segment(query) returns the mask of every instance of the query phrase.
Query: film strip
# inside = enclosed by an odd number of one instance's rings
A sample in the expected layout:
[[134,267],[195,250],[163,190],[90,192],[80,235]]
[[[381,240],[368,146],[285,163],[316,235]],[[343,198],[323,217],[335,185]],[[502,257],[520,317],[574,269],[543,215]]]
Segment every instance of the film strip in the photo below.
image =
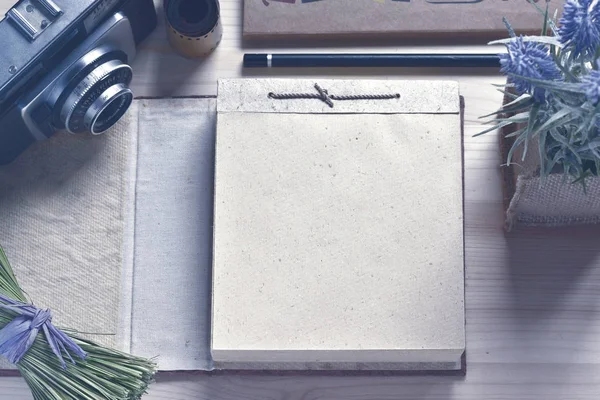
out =
[[164,0],[164,7],[169,41],[172,47],[183,56],[190,58],[197,58],[206,56],[213,52],[219,44],[222,38],[223,32],[222,25],[220,19],[220,6],[218,0]]

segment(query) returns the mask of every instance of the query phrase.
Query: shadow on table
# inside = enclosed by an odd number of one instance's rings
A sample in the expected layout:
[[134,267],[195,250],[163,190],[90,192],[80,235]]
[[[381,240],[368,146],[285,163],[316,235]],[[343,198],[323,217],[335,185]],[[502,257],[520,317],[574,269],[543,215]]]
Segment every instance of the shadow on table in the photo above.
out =
[[[387,47],[402,50],[403,45],[409,47],[413,50],[422,47],[424,53],[433,46],[437,47],[458,46],[485,46],[490,41],[504,38],[503,34],[483,34],[473,35],[470,31],[462,35],[455,34],[435,37],[417,34],[411,37],[395,37],[391,35],[372,34],[364,33],[360,35],[336,35],[290,36],[270,37],[266,36],[242,40],[242,50],[249,51],[268,48],[277,49],[295,49],[310,52],[315,49],[324,50],[331,48],[341,49],[348,48],[358,48],[367,49],[381,47]],[[490,47],[488,51],[493,52],[496,47]]]
[[[159,7],[157,11],[158,15],[158,25],[149,38],[142,43],[138,49],[137,56],[132,63],[135,72],[133,86],[142,87],[150,92],[142,97],[168,97],[174,94],[186,94],[193,91],[193,86],[186,90],[190,85],[191,77],[197,75],[199,70],[206,68],[214,54],[204,58],[188,59],[178,54],[170,45],[167,37],[163,7]],[[149,80],[147,82],[137,81],[142,77]]]
[[449,76],[490,76],[498,73],[498,70],[493,68],[457,68],[437,67],[419,68],[397,67],[362,67],[312,68],[291,68],[242,68],[241,74],[243,77],[256,78],[266,77],[275,78],[279,77],[284,78],[289,77],[293,78],[325,76],[333,78],[338,77],[363,77],[373,79],[374,74],[375,75],[387,78],[393,77],[404,78],[413,76],[424,77],[431,77],[431,79],[442,79],[447,80]]
[[[244,375],[193,373],[160,373],[156,380],[157,395],[168,393],[174,398],[179,394],[193,394],[199,398],[229,400],[249,399],[292,400],[314,400],[318,399],[339,400],[408,399],[412,400],[429,399],[449,399],[454,397],[455,385],[463,381],[465,377],[416,377],[394,376],[337,376],[331,375],[309,376],[298,374],[289,374],[280,376],[249,374]],[[150,387],[149,397],[152,398],[154,388]]]
[[533,324],[537,321],[562,311],[568,311],[573,305],[573,296],[583,299],[581,291],[585,291],[585,300],[577,302],[575,311],[593,313],[600,305],[600,290],[589,287],[600,280],[600,226],[586,226],[581,227],[547,228],[520,228],[515,232],[507,234],[508,262],[515,312],[527,314],[523,322]]
[[159,95],[155,97],[168,97],[177,94],[190,92],[186,88],[190,87],[191,78],[207,65],[210,57],[203,59],[195,60],[187,59],[173,51],[150,55],[155,58],[150,62],[155,64],[153,73],[149,75],[151,77],[150,82],[146,87],[152,87],[150,88]]

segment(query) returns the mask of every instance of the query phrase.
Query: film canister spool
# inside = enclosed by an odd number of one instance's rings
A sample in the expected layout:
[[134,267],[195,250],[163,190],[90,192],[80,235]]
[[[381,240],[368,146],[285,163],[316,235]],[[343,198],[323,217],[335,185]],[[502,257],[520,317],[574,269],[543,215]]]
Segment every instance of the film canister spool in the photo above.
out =
[[191,58],[196,58],[206,56],[214,51],[221,41],[223,32],[222,25],[220,19],[220,8],[218,0],[165,0],[164,6],[167,23],[168,36],[171,46],[177,50],[181,55]]

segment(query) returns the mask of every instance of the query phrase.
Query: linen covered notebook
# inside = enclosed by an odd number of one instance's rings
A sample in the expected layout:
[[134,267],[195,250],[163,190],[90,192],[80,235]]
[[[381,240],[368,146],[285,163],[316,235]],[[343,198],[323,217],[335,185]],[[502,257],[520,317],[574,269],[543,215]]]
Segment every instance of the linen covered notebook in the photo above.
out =
[[[305,350],[319,339],[340,357],[336,348],[352,338],[338,335],[342,326],[363,318],[364,327],[354,330],[377,340],[382,352],[362,359],[365,363],[336,363],[336,367],[368,369],[415,368],[421,364],[407,363],[399,348],[421,360],[420,345],[427,345],[427,359],[440,359],[429,350],[436,346],[452,359],[464,348],[462,306],[462,238],[460,204],[460,140],[456,84],[424,82],[320,82],[330,95],[398,91],[402,98],[345,104],[335,99],[333,110],[319,99],[268,102],[272,114],[250,112],[256,95],[268,88],[277,92],[314,90],[313,81],[292,81],[280,87],[278,81],[248,81],[232,92],[231,83],[221,82],[220,101],[217,198],[225,204],[217,207],[216,277],[229,273],[242,279],[255,272],[244,287],[229,295],[251,300],[262,292],[281,303],[275,311],[260,297],[254,304],[270,314],[246,323],[255,311],[244,316],[246,304],[235,314],[222,302],[227,282],[216,278],[216,306],[215,345],[227,340],[240,353],[225,363],[218,351],[216,363],[211,356],[211,302],[216,106],[215,99],[136,100],[129,112],[113,131],[98,137],[59,135],[35,145],[14,164],[0,168],[0,239],[19,278],[39,307],[51,307],[56,324],[91,333],[90,338],[140,356],[155,358],[161,370],[212,370],[216,368],[303,369],[330,365],[288,361],[303,359],[295,349],[285,363],[264,363],[265,354],[246,352],[260,347],[285,348],[284,338],[272,340],[279,333],[286,333],[291,346],[306,346],[288,335],[296,327],[290,317],[307,326],[297,329],[310,341]],[[224,243],[235,238],[235,230],[224,231],[223,209],[235,199],[222,194],[235,177],[223,175],[242,145],[249,153],[239,159],[240,178],[250,177],[237,190],[252,189],[256,183],[276,200],[278,185],[268,186],[263,182],[274,182],[276,172],[298,183],[299,201],[317,199],[316,215],[292,214],[247,242],[239,231],[239,244]],[[286,121],[293,112],[303,125],[284,124],[282,134],[296,126],[296,136],[280,136],[281,142],[272,146],[263,133],[227,147],[227,120],[232,136],[243,132],[246,119],[259,119],[267,131],[278,121]],[[326,183],[309,185],[312,180],[295,180],[300,175],[317,173],[308,161],[321,163],[340,192],[330,192]],[[240,224],[258,210],[256,193],[249,192],[246,200],[229,217],[240,216]],[[282,266],[266,263],[263,276],[257,268],[260,252],[272,250],[276,239],[284,246],[270,257]],[[220,332],[227,325],[243,327],[248,340],[240,345]],[[439,208],[435,199],[414,211],[411,204],[425,201],[423,193],[447,198]],[[332,143],[314,142],[314,156],[307,141],[330,130]],[[289,297],[276,298],[277,289],[306,298],[291,308]],[[308,285],[324,273],[320,288],[328,287],[327,299]],[[345,235],[330,221],[338,215],[349,219]],[[311,244],[321,244],[329,253],[329,259],[321,261]],[[280,213],[298,203],[263,204]],[[422,176],[417,164],[424,160],[435,176]],[[234,266],[223,257],[235,257],[248,249],[247,257]],[[320,215],[329,224],[328,233],[313,224]],[[299,281],[291,283],[290,269],[299,265]],[[456,363],[426,364],[431,368],[456,368]],[[306,161],[296,166],[289,157],[297,152]],[[407,252],[415,243],[424,247],[422,255]],[[346,259],[348,263],[339,279],[332,275]],[[406,289],[399,273],[403,271],[414,287]],[[435,227],[434,241],[424,244],[424,236]],[[349,345],[374,346],[373,341],[348,341]],[[267,159],[251,162],[247,157],[266,153]],[[267,317],[273,320],[260,331],[255,327]],[[346,144],[340,137],[341,121],[347,132]],[[400,285],[398,291],[384,283],[387,279]],[[357,293],[354,298],[344,298],[352,287]],[[318,307],[328,314],[308,314]],[[269,164],[273,168],[267,175],[260,172]],[[335,158],[321,151],[336,149]],[[281,190],[290,190],[285,180],[280,182]],[[294,237],[301,243],[293,254]],[[358,207],[356,214],[349,213],[349,206]],[[346,117],[362,120],[346,124]],[[353,195],[349,184],[360,190]],[[395,345],[397,352],[386,354]],[[361,134],[352,136],[362,126]]]
[[459,84],[445,81],[299,80],[221,80],[219,84],[216,146],[212,315],[212,355],[216,368],[381,370],[412,369],[458,369],[465,349],[462,145]]
[[[506,17],[517,32],[524,34],[539,34],[543,21],[543,17],[528,0],[327,0],[244,0],[244,18],[243,33],[245,38],[252,39],[302,37],[313,37],[321,39],[327,36],[354,38],[368,36],[379,36],[403,38],[456,39],[461,38],[484,43],[488,40],[506,36],[506,29],[501,18]],[[561,15],[563,6],[563,0],[548,0],[550,16],[556,11]],[[538,1],[540,8],[545,9],[546,1]]]

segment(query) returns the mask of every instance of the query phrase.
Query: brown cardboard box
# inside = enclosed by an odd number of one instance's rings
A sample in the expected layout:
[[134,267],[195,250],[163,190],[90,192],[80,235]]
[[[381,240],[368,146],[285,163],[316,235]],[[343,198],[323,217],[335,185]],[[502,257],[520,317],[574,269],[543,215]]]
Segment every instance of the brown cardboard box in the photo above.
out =
[[[488,40],[506,36],[506,29],[501,18],[506,17],[518,33],[529,34],[539,34],[543,21],[543,15],[527,0],[342,0],[245,0],[244,21],[244,38],[307,37],[340,36],[354,38],[368,36],[383,36],[403,38],[419,38],[441,40],[469,38],[482,43]],[[561,14],[563,0],[548,0],[550,16],[557,10]],[[546,1],[538,0],[540,8],[545,9]]]

